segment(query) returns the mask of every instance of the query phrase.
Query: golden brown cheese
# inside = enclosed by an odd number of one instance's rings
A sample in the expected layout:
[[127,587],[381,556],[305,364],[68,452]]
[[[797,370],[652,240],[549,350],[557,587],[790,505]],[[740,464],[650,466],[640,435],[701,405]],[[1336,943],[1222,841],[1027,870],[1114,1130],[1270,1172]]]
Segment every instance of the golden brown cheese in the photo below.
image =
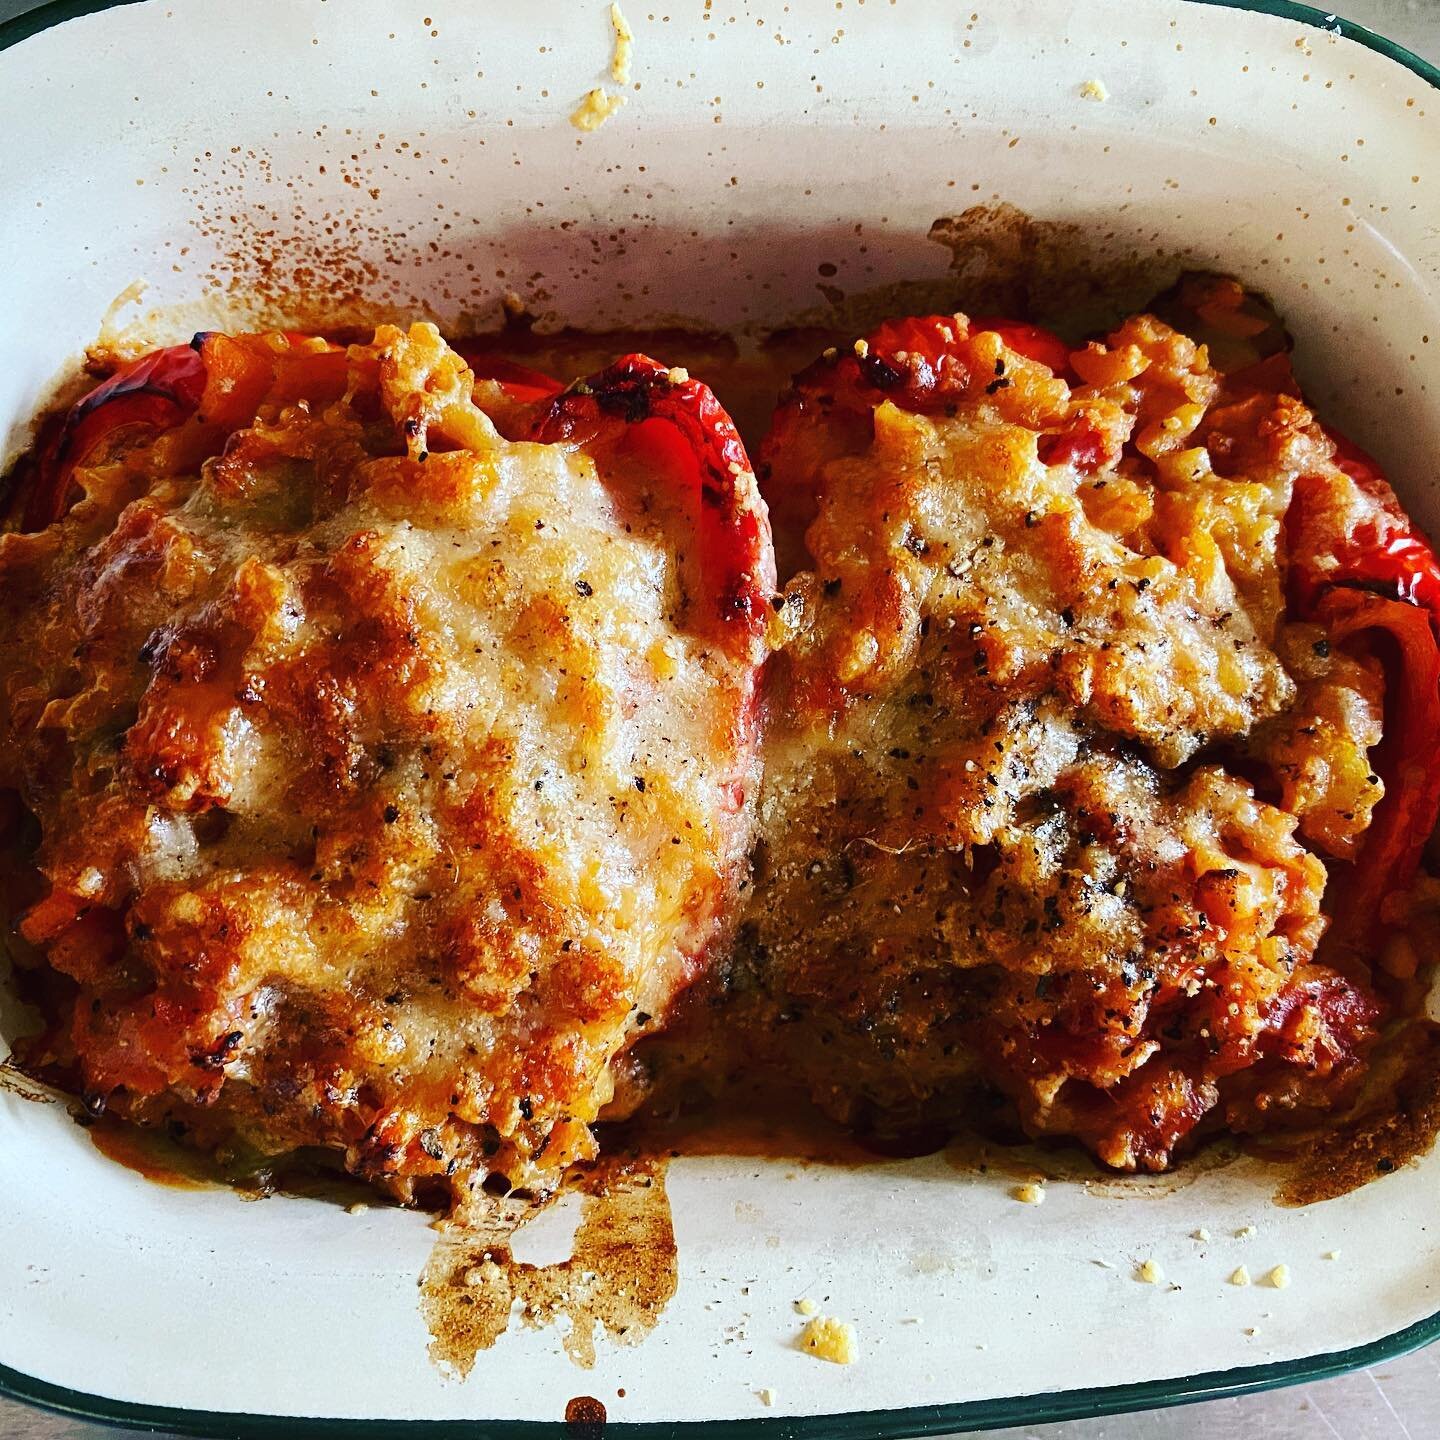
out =
[[661,478],[613,450],[601,466],[583,444],[509,443],[472,396],[472,375],[429,325],[351,347],[347,396],[329,405],[271,405],[202,464],[190,464],[194,425],[80,473],[86,496],[64,521],[38,533],[0,535],[0,787],[18,790],[42,826],[36,863],[46,887],[22,929],[71,984],[72,1021],[51,1026],[36,1060],[73,1068],[88,1100],[144,1120],[170,1119],[243,1157],[315,1145],[341,1148],[350,1168],[409,1196],[417,1179],[446,1176],[458,1195],[489,1172],[540,1185],[593,1148],[587,1126],[612,1096],[612,1060],[663,1017],[718,935],[747,842],[754,774],[750,663],[691,622],[702,583],[690,505]]
[[[1347,1079],[1373,1011],[1312,958],[1323,931],[1324,855],[1348,856],[1383,792],[1366,752],[1380,737],[1384,683],[1377,667],[1330,648],[1322,628],[1286,620],[1282,524],[1297,473],[1318,473],[1353,491],[1303,404],[1283,393],[1238,402],[1196,344],[1143,315],[1073,357],[1074,386],[956,316],[951,341],[970,386],[922,408],[888,396],[919,363],[900,351],[859,403],[832,361],[803,378],[768,442],[771,505],[809,520],[802,566],[786,590],[761,819],[764,842],[729,989],[775,1056],[833,1115],[878,1131],[955,1125],[986,1084],[1006,1092],[1030,1132],[1080,1135],[1109,1165],[1163,1167],[1178,1142],[1229,1094],[1226,1077],[1281,1056],[1312,1080],[1274,1078],[1231,1110],[1241,1127],[1266,1107],[1304,1104]],[[1280,777],[1267,800],[1250,783],[1257,769]],[[1088,439],[1076,452],[1054,441],[1080,428]]]

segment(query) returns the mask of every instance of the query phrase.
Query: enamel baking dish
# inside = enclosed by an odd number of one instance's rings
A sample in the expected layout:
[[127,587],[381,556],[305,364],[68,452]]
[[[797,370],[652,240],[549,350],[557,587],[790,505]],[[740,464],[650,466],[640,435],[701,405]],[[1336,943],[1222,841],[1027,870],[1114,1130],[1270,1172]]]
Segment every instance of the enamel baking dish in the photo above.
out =
[[[103,328],[174,341],[202,324],[429,316],[456,330],[491,325],[511,293],[539,320],[595,328],[675,323],[734,329],[959,302],[1030,279],[1032,303],[1100,312],[1139,302],[1183,265],[1229,270],[1270,293],[1298,339],[1298,368],[1321,411],[1380,457],[1417,520],[1440,532],[1440,295],[1440,76],[1417,59],[1328,15],[1275,1],[1246,10],[1173,0],[790,0],[629,0],[636,56],[625,108],[589,135],[567,122],[586,90],[610,80],[611,24],[602,0],[527,5],[490,0],[151,0],[110,6],[58,3],[0,29],[0,185],[6,260],[0,271],[0,447],[13,455],[36,407]],[[292,1197],[250,1204],[226,1190],[160,1188],[101,1155],[61,1108],[0,1088],[0,1389],[73,1412],[201,1434],[480,1434],[560,1421],[572,1396],[598,1398],[613,1425],[737,1426],[787,1436],[918,1434],[1163,1404],[1312,1378],[1388,1357],[1440,1334],[1440,1156],[1433,1154],[1338,1200],[1283,1209],[1258,1162],[1206,1160],[1161,1180],[1054,1180],[1043,1206],[1016,1203],[1013,1175],[929,1158],[849,1167],[716,1157],[675,1160],[668,1174],[680,1287],[642,1344],[599,1341],[593,1370],[572,1364],[559,1329],[512,1326],[461,1381],[432,1362],[416,1286],[436,1238],[423,1215]],[[801,1296],[857,1327],[857,1363],[829,1365],[796,1349]],[[567,1200],[520,1236],[518,1258],[563,1260],[576,1209]],[[23,1022],[2,1003],[0,1035]],[[1284,1263],[1288,1287],[1259,1282]],[[1242,1263],[1258,1283],[1226,1283]]]

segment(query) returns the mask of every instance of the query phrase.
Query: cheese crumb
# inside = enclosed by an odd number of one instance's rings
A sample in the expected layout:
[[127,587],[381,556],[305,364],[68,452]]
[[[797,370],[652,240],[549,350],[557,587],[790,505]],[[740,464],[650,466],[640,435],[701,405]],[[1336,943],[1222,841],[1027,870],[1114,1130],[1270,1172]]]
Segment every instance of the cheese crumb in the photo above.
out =
[[1341,1251],[1337,1249],[1326,1252],[1323,1257],[1324,1259],[1333,1261],[1334,1260],[1339,1260]]
[[610,5],[610,19],[615,35],[611,72],[615,84],[628,85],[631,79],[631,64],[633,52],[633,33],[617,2]]
[[1260,1333],[1258,1327],[1247,1327],[1244,1332],[1248,1336],[1254,1337]]
[[818,1312],[818,1306],[814,1301],[808,1298],[802,1298],[794,1301],[794,1308],[797,1313],[803,1316],[813,1316]]
[[617,94],[610,94],[602,88],[597,87],[589,91],[570,117],[570,123],[576,128],[585,132],[594,132],[613,114],[626,103],[626,96]]
[[1141,1281],[1148,1284],[1160,1284],[1164,1278],[1163,1270],[1154,1259],[1147,1259],[1138,1267],[1137,1278]]
[[853,351],[856,356],[861,359],[868,358],[869,350],[868,342],[862,338],[855,341],[853,347]]
[[1282,1263],[1276,1266],[1269,1272],[1268,1279],[1269,1283],[1273,1288],[1280,1289],[1287,1288],[1290,1283],[1290,1275],[1288,1266]]
[[1208,1242],[1211,1238],[1210,1232],[1203,1227],[1201,1227],[1192,1232],[1192,1238],[1200,1242]]
[[1011,1193],[1014,1199],[1029,1205],[1041,1205],[1045,1199],[1045,1191],[1043,1186],[1034,1182],[1027,1182],[1013,1188]]
[[851,1364],[859,1357],[855,1328],[848,1323],[824,1316],[817,1316],[806,1325],[799,1338],[800,1347],[819,1358],[838,1364]]
[[1235,1286],[1248,1286],[1251,1282],[1247,1266],[1241,1265],[1235,1269],[1229,1278],[1229,1283]]
[[1082,98],[1102,102],[1109,99],[1109,91],[1102,81],[1097,78],[1087,80],[1080,86],[1080,94]]
[[761,1402],[767,1407],[773,1405],[777,1396],[775,1388],[765,1387],[756,1392]]
[[468,1268],[464,1275],[464,1283],[470,1287],[493,1284],[504,1276],[502,1268],[491,1259],[487,1258],[481,1264]]
[[671,385],[678,386],[688,383],[690,376],[686,367],[670,367],[667,373],[667,380]]
[[1257,1233],[1254,1226],[1247,1225],[1238,1229],[1234,1233],[1236,1238],[1243,1239],[1252,1237]]

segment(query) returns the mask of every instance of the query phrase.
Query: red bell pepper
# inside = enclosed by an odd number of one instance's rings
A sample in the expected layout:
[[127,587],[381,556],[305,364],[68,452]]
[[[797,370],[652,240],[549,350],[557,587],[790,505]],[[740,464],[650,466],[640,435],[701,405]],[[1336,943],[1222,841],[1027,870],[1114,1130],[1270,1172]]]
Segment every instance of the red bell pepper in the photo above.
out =
[[[1405,890],[1416,872],[1424,848],[1440,817],[1440,649],[1436,640],[1434,613],[1405,593],[1414,581],[1416,553],[1407,551],[1388,582],[1374,574],[1381,566],[1375,555],[1358,555],[1355,569],[1317,597],[1312,617],[1328,625],[1332,639],[1357,642],[1378,650],[1387,663],[1385,738],[1371,760],[1386,785],[1386,793],[1376,808],[1349,880],[1334,891],[1335,922],[1340,939],[1363,942],[1384,919],[1383,903],[1388,894]],[[1426,546],[1430,569],[1423,579],[1427,590],[1440,582],[1434,558]],[[1367,588],[1380,582],[1392,586],[1401,598],[1390,598]]]
[[[1324,537],[1324,551],[1293,555],[1290,582],[1292,604],[1313,605],[1328,581],[1371,590],[1421,607],[1440,628],[1440,565],[1429,542],[1415,530],[1375,460],[1337,431],[1325,431],[1337,448],[1333,463],[1379,506],[1371,522],[1356,530]],[[1299,479],[1290,523],[1291,533],[1307,538],[1306,511],[1316,489],[1313,476]],[[1322,558],[1327,562],[1322,569],[1315,563]]]
[[[1326,519],[1323,503],[1327,486],[1318,474],[1298,477],[1285,522],[1288,549],[1287,604],[1292,616],[1328,624],[1332,638],[1364,646],[1383,661],[1388,675],[1384,739],[1372,760],[1386,787],[1348,881],[1333,890],[1337,936],[1359,942],[1384,920],[1382,906],[1387,895],[1408,888],[1440,812],[1440,559],[1406,514],[1376,461],[1342,434],[1325,431],[1336,447],[1334,462],[1376,506],[1365,523],[1342,529]],[[1269,388],[1298,394],[1286,355],[1275,355],[1237,377],[1246,386],[1266,382]]]
[[1073,465],[1079,472],[1088,474],[1101,467],[1106,457],[1106,439],[1093,425],[1082,419],[1062,433],[1042,435],[1037,443],[1037,456],[1046,466]]
[[[874,390],[904,408],[923,411],[943,404],[958,392],[966,392],[973,379],[960,350],[960,342],[983,331],[995,331],[1009,348],[1065,377],[1069,372],[1069,348],[1053,333],[1028,323],[992,317],[970,320],[968,330],[960,331],[955,315],[930,315],[886,321],[850,350],[839,350],[797,378],[797,389],[819,384],[837,393],[853,392],[853,397],[869,409],[874,403]],[[987,385],[996,377],[985,376]]]
[[768,516],[756,486],[744,445],[731,419],[707,386],[646,356],[625,355],[603,371],[552,396],[536,412],[529,437],[540,442],[578,444],[596,452],[616,446],[629,458],[654,467],[693,501],[697,511],[701,571],[708,604],[701,622],[731,653],[755,663],[763,656],[767,611],[776,587]]
[[205,387],[206,369],[199,350],[204,337],[198,334],[191,343],[158,350],[127,364],[76,403],[68,413],[40,467],[23,512],[22,525],[25,530],[39,530],[59,519],[68,507],[70,480],[75,468],[91,456],[104,441],[113,441],[124,432],[142,429],[159,431],[178,425],[194,413]]

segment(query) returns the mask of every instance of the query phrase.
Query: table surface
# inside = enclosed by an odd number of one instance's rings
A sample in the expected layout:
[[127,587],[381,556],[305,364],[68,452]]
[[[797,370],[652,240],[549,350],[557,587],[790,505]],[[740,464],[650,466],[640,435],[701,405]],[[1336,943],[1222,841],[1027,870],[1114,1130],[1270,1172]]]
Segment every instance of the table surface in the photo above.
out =
[[[1439,1345],[1399,1360],[1322,1383],[1193,1406],[983,1434],[1029,1440],[1227,1440],[1246,1433],[1271,1440],[1417,1440],[1440,1434],[1440,1349]],[[1339,12],[1393,38],[1430,59],[1440,61],[1440,0],[1337,0]],[[104,1440],[117,1434],[113,1429],[36,1411],[0,1398],[0,1440]],[[36,0],[0,0],[0,20],[35,7]]]

